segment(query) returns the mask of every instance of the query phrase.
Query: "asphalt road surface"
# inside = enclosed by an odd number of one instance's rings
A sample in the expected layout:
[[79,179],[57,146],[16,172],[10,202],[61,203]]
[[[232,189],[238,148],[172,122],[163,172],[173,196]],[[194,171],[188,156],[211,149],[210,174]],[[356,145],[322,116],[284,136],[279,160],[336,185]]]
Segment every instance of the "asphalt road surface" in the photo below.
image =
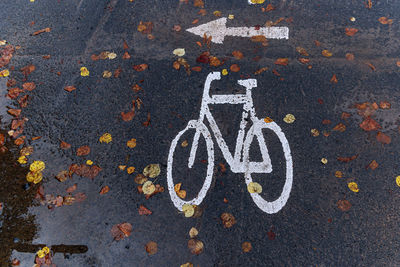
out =
[[[13,46],[12,58],[0,70],[9,70],[9,76],[0,78],[1,132],[6,138],[1,158],[0,225],[0,244],[2,248],[2,265],[7,267],[11,260],[18,259],[21,266],[33,266],[38,249],[51,247],[55,266],[180,266],[188,262],[198,266],[399,266],[399,228],[400,172],[398,163],[400,110],[399,4],[394,1],[275,1],[252,5],[246,0],[161,1],[125,0],[98,1],[92,0],[30,0],[17,1],[3,0],[0,4],[0,40],[5,39],[0,49]],[[246,90],[237,80],[256,79],[257,85],[245,101],[229,99],[223,104],[204,104],[203,91],[207,76],[219,72],[222,79],[211,82],[210,95],[246,94]],[[161,172],[157,177],[147,179],[165,189],[147,199],[135,178],[148,164],[159,164]],[[194,216],[188,217],[191,211],[182,212],[181,197],[172,201],[168,186],[169,167],[175,184],[180,183],[187,194],[184,200],[199,199]],[[246,27],[255,33],[271,27],[288,27],[288,38],[279,39],[251,34],[247,36],[234,27]],[[263,188],[260,197],[270,202],[281,197],[274,205],[256,205],[246,183],[246,175]],[[36,184],[27,182],[26,176],[33,161],[44,161],[43,180]],[[226,28],[214,25],[208,28],[208,39],[185,30],[226,17]],[[265,148],[270,159],[271,172],[259,171],[249,161],[262,161]],[[198,232],[194,242],[202,241],[203,249],[192,251],[188,248],[189,231],[193,226]],[[24,120],[23,133],[8,137],[12,121]],[[125,230],[119,238],[112,234],[113,225],[131,223],[133,231]],[[78,166],[63,183],[54,177],[61,171],[71,169],[71,164]],[[24,164],[17,163],[22,147],[34,147]],[[198,146],[193,168],[187,168],[192,145]],[[174,143],[174,139],[188,124],[191,119],[197,122]],[[10,97],[9,91],[14,87],[25,88],[18,97]],[[240,133],[241,120],[243,130],[254,134],[253,143]],[[112,134],[112,142],[100,142],[99,138],[106,133]],[[89,155],[78,156],[81,146],[90,146]],[[201,120],[202,103],[212,116]],[[251,117],[241,118],[246,106],[254,111]],[[151,215],[140,215],[141,204],[151,211]],[[235,219],[233,226],[227,225],[225,212]],[[236,160],[228,159],[239,142]],[[127,147],[127,141],[136,138],[136,147]],[[10,109],[22,109],[21,114],[10,115]],[[22,67],[34,65],[34,70],[22,72]],[[149,241],[157,242],[157,251],[150,248]],[[70,148],[60,148],[61,141],[71,144]],[[171,144],[177,145],[169,161]],[[248,148],[249,162],[241,153]],[[81,67],[86,67],[90,75],[84,76]],[[106,186],[110,187],[108,193],[98,193]],[[23,144],[14,141],[25,135]],[[75,90],[68,92],[66,86],[74,86]],[[130,175],[127,167],[136,167]],[[199,135],[198,143],[194,138],[196,130]]]

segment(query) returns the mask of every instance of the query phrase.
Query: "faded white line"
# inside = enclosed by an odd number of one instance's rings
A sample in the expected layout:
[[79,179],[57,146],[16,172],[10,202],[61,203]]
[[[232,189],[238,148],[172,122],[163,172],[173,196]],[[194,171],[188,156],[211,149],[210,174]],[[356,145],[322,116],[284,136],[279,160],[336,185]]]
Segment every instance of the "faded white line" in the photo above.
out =
[[215,43],[222,44],[224,40],[225,36],[248,37],[256,36],[260,35],[264,36],[268,39],[289,39],[289,27],[261,27],[256,29],[255,27],[226,27],[227,18],[224,17],[192,28],[185,30],[201,37],[205,34],[212,37],[211,41]]

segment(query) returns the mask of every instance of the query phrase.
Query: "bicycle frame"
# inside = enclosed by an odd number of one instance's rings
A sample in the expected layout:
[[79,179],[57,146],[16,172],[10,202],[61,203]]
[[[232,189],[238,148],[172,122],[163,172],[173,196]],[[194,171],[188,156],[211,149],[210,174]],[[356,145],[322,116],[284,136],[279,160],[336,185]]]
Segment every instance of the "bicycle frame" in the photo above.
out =
[[[220,80],[220,72],[212,72],[207,77],[204,88],[200,112],[198,122],[203,123],[205,116],[209,123],[211,130],[214,134],[217,143],[224,157],[234,173],[244,173],[250,168],[253,173],[270,173],[272,170],[271,163],[261,130],[252,128],[253,132],[258,138],[263,162],[246,162],[242,160],[245,135],[245,130],[248,122],[246,120],[249,116],[253,123],[254,124],[258,119],[255,115],[255,110],[253,106],[253,102],[251,92],[252,88],[257,87],[257,80],[253,79],[239,80],[238,83],[246,88],[246,94],[217,95],[209,96],[211,81]],[[234,155],[231,154],[218,126],[214,118],[209,109],[209,104],[243,104],[243,111],[235,148]],[[200,135],[200,132],[197,130],[194,137],[188,164],[190,169],[193,165]],[[254,133],[254,132],[259,130],[259,132]]]

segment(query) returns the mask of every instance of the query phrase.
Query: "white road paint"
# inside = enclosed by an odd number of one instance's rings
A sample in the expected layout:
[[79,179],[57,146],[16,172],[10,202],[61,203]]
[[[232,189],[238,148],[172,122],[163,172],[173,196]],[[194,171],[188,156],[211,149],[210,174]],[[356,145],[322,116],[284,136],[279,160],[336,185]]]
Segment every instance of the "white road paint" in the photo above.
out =
[[225,17],[185,30],[201,37],[205,34],[212,37],[211,41],[215,43],[222,44],[224,40],[225,36],[249,37],[261,35],[265,36],[268,39],[289,39],[289,31],[288,27],[260,27],[258,30],[254,27],[226,27],[227,18]]
[[[267,123],[255,117],[256,116],[251,93],[252,88],[257,87],[257,81],[253,79],[239,80],[238,83],[246,88],[246,94],[224,95],[218,95],[210,96],[209,92],[211,81],[221,79],[220,72],[212,72],[207,77],[204,87],[199,119],[190,121],[185,129],[179,132],[177,136],[172,141],[168,156],[167,175],[168,188],[172,201],[177,209],[181,211],[184,204],[199,205],[203,200],[210,187],[212,180],[214,164],[214,149],[213,140],[209,131],[203,122],[206,117],[212,132],[220,149],[232,172],[237,173],[244,173],[245,177],[245,181],[247,185],[252,181],[251,173],[272,173],[272,165],[262,131],[263,127],[272,131],[278,136],[281,143],[286,162],[286,178],[284,186],[280,196],[275,201],[266,201],[259,194],[255,193],[251,194],[253,200],[258,207],[263,211],[270,214],[275,213],[282,209],[285,205],[289,197],[291,191],[293,179],[293,165],[290,148],[287,140],[284,134],[280,128],[275,122]],[[185,201],[178,197],[174,189],[173,173],[173,163],[175,150],[179,140],[184,133],[190,129],[194,129],[195,131],[187,167],[192,168],[195,158],[200,136],[204,138],[206,142],[208,157],[208,161],[207,172],[203,186],[197,196],[191,200]],[[229,150],[216,122],[211,113],[208,106],[210,104],[243,104],[243,111],[235,147],[235,153],[232,155]],[[258,142],[262,157],[262,162],[249,162],[249,148],[255,136]],[[253,124],[245,137],[245,131],[247,123],[247,119],[249,116]]]

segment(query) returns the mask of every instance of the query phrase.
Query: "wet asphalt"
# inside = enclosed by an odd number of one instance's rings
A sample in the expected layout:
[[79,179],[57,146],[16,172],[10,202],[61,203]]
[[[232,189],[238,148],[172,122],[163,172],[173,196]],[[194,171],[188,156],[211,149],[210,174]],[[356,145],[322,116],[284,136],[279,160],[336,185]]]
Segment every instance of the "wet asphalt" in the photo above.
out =
[[[30,93],[29,105],[21,113],[30,120],[25,125],[26,143],[35,147],[29,161],[41,160],[47,163],[42,184],[46,194],[65,195],[68,187],[76,183],[78,191],[86,194],[87,200],[49,210],[46,206],[34,205],[24,214],[34,215],[35,237],[28,243],[34,244],[83,246],[86,250],[54,254],[53,262],[58,266],[179,266],[187,262],[200,266],[394,266],[400,265],[399,248],[399,217],[400,189],[394,180],[400,173],[398,162],[400,98],[398,62],[400,7],[395,1],[373,1],[371,10],[361,1],[272,1],[275,11],[261,12],[268,4],[248,5],[247,0],[223,1],[204,1],[207,14],[202,16],[192,2],[124,0],[100,1],[4,1],[0,5],[0,38],[20,47],[8,65],[16,67],[10,76],[22,84],[23,76],[18,70],[30,63],[37,68],[27,79],[36,83],[37,88]],[[287,204],[277,214],[267,214],[258,209],[247,191],[243,174],[233,173],[216,145],[214,175],[210,190],[201,206],[202,214],[195,218],[186,218],[174,206],[168,194],[166,174],[169,148],[174,137],[193,119],[198,119],[204,82],[208,73],[227,68],[229,73],[211,87],[216,94],[230,94],[243,92],[236,82],[246,77],[257,79],[258,87],[253,90],[254,107],[259,118],[271,117],[283,130],[291,148],[293,160],[293,186]],[[226,37],[223,44],[211,44],[210,54],[226,61],[222,66],[214,67],[195,61],[208,47],[195,44],[203,39],[185,31],[198,18],[198,25],[217,19],[213,11],[221,11],[223,18],[232,13],[235,17],[226,24],[231,27],[264,25],[268,20],[275,21],[281,17],[286,18],[278,25],[290,27],[289,40],[269,40],[267,47],[246,38]],[[277,198],[284,182],[285,171],[282,150],[276,136],[266,133],[266,140],[274,168],[271,174],[256,179],[263,187],[263,196],[268,199]],[[176,158],[177,180],[188,193],[187,199],[194,197],[202,185],[201,175],[207,155],[201,140],[198,153],[198,171],[184,168],[189,150],[181,147]],[[355,103],[390,101],[391,109],[378,109],[373,116],[382,127],[380,131],[391,137],[391,144],[377,142],[376,131],[366,132],[359,127],[362,118],[354,107]],[[242,109],[235,105],[210,107],[232,153]],[[134,177],[150,163],[160,163],[161,173],[156,181],[166,190],[148,199],[138,192]],[[103,170],[93,180],[75,175],[62,184],[54,178],[59,171],[66,170],[72,163],[83,164],[90,159]],[[173,69],[173,62],[179,58],[171,53],[175,48],[186,48],[184,57],[191,67],[201,66],[202,70],[188,75],[183,66],[178,70]],[[5,111],[16,103],[3,97],[7,93],[6,78],[0,78],[2,125],[5,130],[11,118]],[[133,227],[132,235],[120,241],[112,240],[111,226],[128,221]],[[187,246],[191,226],[199,230],[198,239],[204,243],[204,252],[192,256]],[[36,254],[13,249],[10,258],[18,258],[23,266],[32,266]],[[143,102],[132,121],[126,122],[121,119],[120,112],[127,112],[138,97]],[[152,39],[136,30],[140,22],[153,22]],[[223,212],[231,213],[237,222],[232,228],[224,228],[220,218]],[[116,52],[117,59],[92,61],[91,56],[104,51]],[[301,64],[296,49],[299,45],[307,50],[310,64]],[[158,243],[158,252],[149,256],[144,247],[150,240]],[[103,70],[115,71],[119,67],[123,70],[119,77],[102,78]],[[91,153],[83,157],[76,156],[77,147],[90,145]],[[114,140],[110,144],[99,143],[99,137],[106,132],[111,133]],[[348,211],[341,211],[336,204],[340,200],[348,200],[352,205]],[[393,25],[382,25],[378,20],[382,15],[394,20]],[[135,174],[119,170],[118,165],[135,166]],[[154,212],[147,216],[137,213],[141,204]],[[289,58],[288,66],[274,65],[276,58]],[[291,125],[282,121],[286,114],[292,114],[297,118]],[[252,251],[244,253],[241,246],[244,241],[252,242]],[[356,28],[360,31],[351,37],[345,35],[345,27]],[[135,71],[131,66],[148,63],[148,69],[141,72]],[[356,182],[360,189],[357,193],[348,190],[348,182]],[[348,157],[358,155],[356,159],[347,163],[339,162],[337,157]],[[71,150],[59,149],[60,140],[71,143]],[[81,66],[89,68],[90,74],[87,78],[79,75]],[[128,148],[125,142],[132,138],[138,140],[135,148]],[[233,50],[240,50],[245,58],[238,60],[232,56]],[[50,26],[52,30],[32,37],[33,32]],[[339,123],[347,125],[344,132],[331,130]],[[380,164],[374,171],[366,166],[374,159]],[[320,54],[326,48],[334,55],[328,59]],[[233,64],[238,64],[241,71],[234,73],[228,69]],[[111,190],[103,196],[98,193],[106,184]],[[62,88],[73,84],[77,89],[70,93]],[[354,61],[346,60],[345,53],[354,53]],[[137,83],[143,89],[135,93],[131,87]],[[318,129],[320,133],[316,138],[310,134],[311,129]],[[341,119],[343,111],[352,115],[347,120]],[[253,74],[263,66],[269,69],[257,75]],[[257,158],[257,150],[251,147],[251,157]],[[335,171],[343,171],[343,178],[335,177]],[[130,59],[121,59],[125,51],[131,55]],[[333,74],[338,78],[337,84],[330,82]],[[181,25],[182,31],[173,30],[174,25]],[[9,186],[10,179],[0,178],[7,182],[3,186]],[[151,125],[143,126],[149,116]],[[34,136],[42,136],[39,140],[31,141]],[[320,163],[322,158],[327,158],[327,164]],[[331,124],[323,124],[322,120],[330,120]],[[181,140],[191,140],[189,135]]]

